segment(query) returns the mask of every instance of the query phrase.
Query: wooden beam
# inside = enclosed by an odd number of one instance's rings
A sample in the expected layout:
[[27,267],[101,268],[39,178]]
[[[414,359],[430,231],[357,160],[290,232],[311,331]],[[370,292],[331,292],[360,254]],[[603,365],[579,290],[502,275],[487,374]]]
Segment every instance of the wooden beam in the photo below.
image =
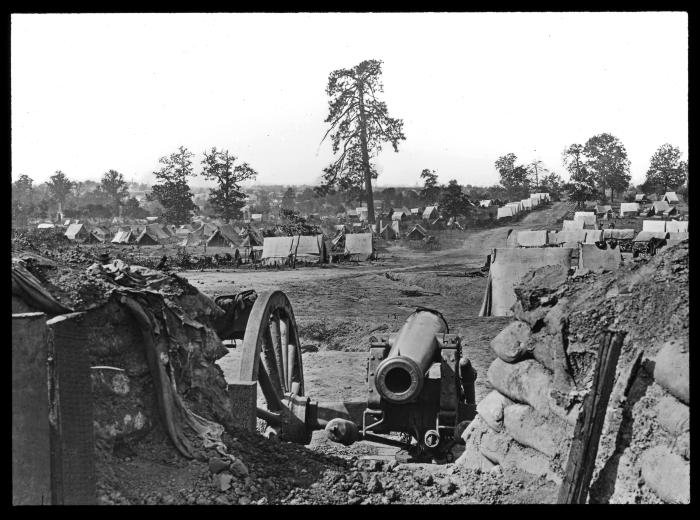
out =
[[559,492],[558,503],[575,504],[581,504],[586,503],[590,482],[595,465],[599,442],[614,381],[617,364],[626,332],[605,331],[602,337],[596,365],[592,390],[584,398],[583,407],[576,423],[564,479]]

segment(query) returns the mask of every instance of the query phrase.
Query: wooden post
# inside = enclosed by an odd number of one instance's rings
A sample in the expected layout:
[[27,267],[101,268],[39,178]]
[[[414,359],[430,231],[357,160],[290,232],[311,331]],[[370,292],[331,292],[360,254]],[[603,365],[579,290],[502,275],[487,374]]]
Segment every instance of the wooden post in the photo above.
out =
[[603,426],[610,396],[614,383],[616,368],[622,344],[627,332],[604,331],[597,360],[592,390],[584,398],[582,410],[578,418],[573,437],[564,479],[558,497],[558,503],[575,504],[581,504],[586,503],[590,482],[595,465],[599,441]]

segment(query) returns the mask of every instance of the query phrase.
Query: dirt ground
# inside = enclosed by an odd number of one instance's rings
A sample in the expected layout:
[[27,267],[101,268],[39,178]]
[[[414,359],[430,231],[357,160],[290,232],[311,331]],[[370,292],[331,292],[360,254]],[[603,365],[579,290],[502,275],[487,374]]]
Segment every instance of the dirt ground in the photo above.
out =
[[[306,394],[317,400],[335,400],[365,398],[366,354],[372,333],[397,332],[408,316],[419,306],[434,308],[443,314],[452,333],[460,334],[464,355],[469,358],[477,372],[476,399],[480,400],[491,390],[486,379],[486,370],[495,357],[488,344],[511,319],[506,317],[477,317],[488,279],[484,276],[468,277],[438,276],[438,272],[462,272],[483,266],[491,249],[505,246],[508,230],[554,228],[558,219],[572,208],[568,203],[555,203],[547,208],[529,213],[521,222],[495,229],[461,232],[461,247],[434,251],[418,251],[392,245],[380,252],[380,261],[373,262],[287,269],[199,271],[185,271],[178,273],[203,292],[213,297],[253,288],[259,292],[280,289],[287,295],[293,307],[303,347],[313,347],[303,354]],[[227,378],[234,379],[237,368],[235,348],[229,355],[218,361]],[[358,443],[357,450],[367,453],[366,443]],[[315,433],[312,445],[323,443]]]

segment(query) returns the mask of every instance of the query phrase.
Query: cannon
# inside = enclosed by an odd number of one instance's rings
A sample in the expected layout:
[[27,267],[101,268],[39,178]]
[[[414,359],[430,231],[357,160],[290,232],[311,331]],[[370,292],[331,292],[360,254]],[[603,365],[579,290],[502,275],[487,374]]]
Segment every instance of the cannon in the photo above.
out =
[[[335,402],[318,402],[305,395],[301,349],[297,327],[291,304],[283,291],[273,291],[259,294],[249,291],[236,295],[218,297],[215,301],[227,314],[216,324],[221,339],[243,339],[238,358],[238,379],[229,383],[229,391],[236,415],[241,418],[244,426],[253,431],[262,421],[264,435],[304,444],[309,443],[314,430],[325,429],[330,439],[347,445],[359,440],[369,440],[403,448],[418,460],[450,458],[450,449],[459,438],[458,428],[475,417],[474,383],[476,375],[468,359],[463,354],[459,336],[449,333],[447,322],[437,310],[420,307],[411,314],[398,333],[377,335],[370,338],[367,365],[367,399]],[[399,441],[392,433],[401,434]]]

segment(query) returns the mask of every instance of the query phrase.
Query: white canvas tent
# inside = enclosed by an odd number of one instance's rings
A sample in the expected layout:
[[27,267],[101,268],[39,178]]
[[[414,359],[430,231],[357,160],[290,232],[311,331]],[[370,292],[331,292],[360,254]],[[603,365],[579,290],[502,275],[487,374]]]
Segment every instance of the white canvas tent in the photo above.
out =
[[492,200],[482,200],[479,202],[479,206],[482,207],[487,208],[491,206],[492,206]]
[[368,260],[373,256],[374,250],[372,237],[372,233],[355,233],[345,235],[345,254],[355,259],[362,261]]
[[523,199],[520,201],[524,210],[532,210],[533,206],[532,204],[532,200],[528,198],[529,199]]
[[611,247],[607,246],[603,249],[599,248],[594,244],[581,244],[579,251],[579,268],[585,268],[595,272],[604,271],[613,271],[618,269],[622,262],[622,255],[619,247]]
[[264,265],[284,264],[289,258],[293,251],[297,237],[284,236],[280,237],[264,237],[261,260]]
[[666,222],[666,226],[665,231],[672,233],[688,233],[688,221],[675,221],[671,220]]
[[507,217],[512,217],[516,215],[516,208],[515,208],[511,206],[506,206],[502,207],[499,207],[497,213],[497,217],[495,218],[499,219]]
[[320,263],[325,261],[323,234],[308,236],[298,236],[295,246],[294,252],[297,261],[301,261],[309,263]]
[[568,270],[571,265],[571,260],[574,249],[570,248],[501,248],[492,250],[490,267],[486,290],[479,316],[513,316],[512,306],[517,300],[513,289],[530,270],[549,265],[561,266]]
[[427,220],[432,220],[438,217],[438,213],[437,208],[436,206],[427,206],[423,212],[422,219]]
[[537,231],[520,231],[517,233],[516,242],[517,246],[522,247],[543,247],[547,245],[547,238],[548,234],[547,230],[539,230]]
[[640,210],[639,205],[636,201],[631,203],[621,203],[619,215],[622,217],[628,215],[638,215]]
[[680,200],[678,196],[675,192],[666,192],[663,197],[662,200],[667,202],[670,204],[677,204],[681,201]]
[[597,225],[596,218],[594,214],[587,214],[585,215],[575,216],[574,220],[579,221],[583,223],[583,229],[596,229]]
[[666,221],[660,220],[644,220],[643,222],[642,231],[657,232],[666,232]]
[[577,230],[582,230],[584,227],[584,221],[580,219],[576,219],[574,220],[564,220],[562,226],[562,231]]

